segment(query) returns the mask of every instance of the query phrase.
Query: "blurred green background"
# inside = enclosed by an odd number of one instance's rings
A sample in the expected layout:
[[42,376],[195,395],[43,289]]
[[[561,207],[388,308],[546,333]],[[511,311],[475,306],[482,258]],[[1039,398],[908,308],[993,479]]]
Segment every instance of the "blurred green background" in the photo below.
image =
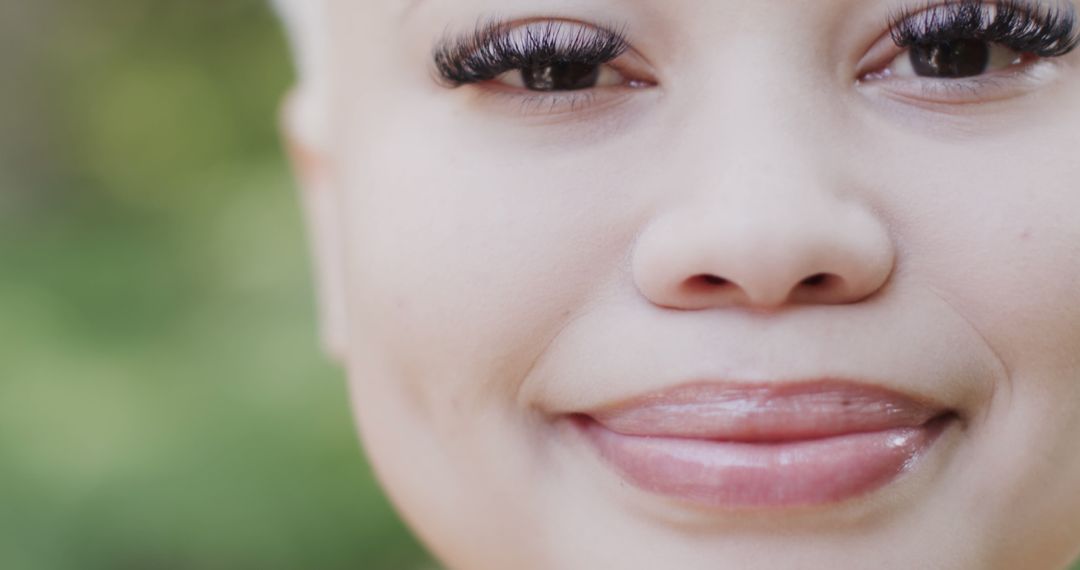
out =
[[409,569],[431,564],[380,494],[354,436],[341,372],[319,354],[300,214],[276,133],[276,104],[292,78],[283,37],[263,0],[15,0],[0,3],[0,339],[0,569]]

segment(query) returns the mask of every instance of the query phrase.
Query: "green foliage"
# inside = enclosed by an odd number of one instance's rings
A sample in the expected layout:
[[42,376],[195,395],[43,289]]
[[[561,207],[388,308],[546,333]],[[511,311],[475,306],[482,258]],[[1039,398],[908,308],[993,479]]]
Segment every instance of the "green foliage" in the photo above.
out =
[[96,0],[53,0],[2,9],[0,49],[16,54],[3,107],[20,111],[0,124],[5,161],[0,196],[0,509],[0,568],[21,570],[309,568],[408,569],[427,564],[423,552],[392,511],[361,455],[349,415],[343,377],[318,351],[300,216],[276,136],[276,104],[290,80],[288,58],[276,23],[260,0]]

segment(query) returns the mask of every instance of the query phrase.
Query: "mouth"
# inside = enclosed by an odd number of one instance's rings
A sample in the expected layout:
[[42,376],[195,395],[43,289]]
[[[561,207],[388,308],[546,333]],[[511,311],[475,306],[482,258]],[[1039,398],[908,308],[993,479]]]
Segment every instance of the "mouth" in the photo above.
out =
[[844,501],[879,489],[918,467],[920,458],[958,417],[955,411],[927,401],[875,386],[843,381],[828,380],[796,384],[741,384],[702,382],[684,385],[603,408],[567,416],[601,458],[627,482],[645,491],[712,508],[734,509],[815,506]]

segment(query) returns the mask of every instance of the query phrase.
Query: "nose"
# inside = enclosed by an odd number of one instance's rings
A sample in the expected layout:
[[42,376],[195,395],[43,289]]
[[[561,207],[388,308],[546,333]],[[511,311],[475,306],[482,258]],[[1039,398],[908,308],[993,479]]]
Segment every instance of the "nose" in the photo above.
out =
[[883,286],[891,273],[895,257],[893,244],[883,224],[869,211],[855,203],[819,195],[817,199],[777,200],[739,205],[730,201],[688,205],[653,219],[639,235],[633,251],[633,273],[638,290],[654,304],[666,308],[690,310],[737,306],[758,310],[775,310],[788,305],[855,303],[870,297]]

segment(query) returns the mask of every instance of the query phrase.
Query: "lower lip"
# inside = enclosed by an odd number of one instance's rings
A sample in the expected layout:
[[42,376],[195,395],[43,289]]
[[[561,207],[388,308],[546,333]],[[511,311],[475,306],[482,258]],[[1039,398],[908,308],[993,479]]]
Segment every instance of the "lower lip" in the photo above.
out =
[[644,490],[712,508],[765,508],[824,505],[838,502],[874,491],[913,469],[943,430],[948,418],[942,417],[921,426],[897,428],[873,432],[844,434],[811,440],[764,443],[730,442],[669,437],[633,436],[613,432],[590,418],[575,418],[579,427],[604,459],[630,483]]

